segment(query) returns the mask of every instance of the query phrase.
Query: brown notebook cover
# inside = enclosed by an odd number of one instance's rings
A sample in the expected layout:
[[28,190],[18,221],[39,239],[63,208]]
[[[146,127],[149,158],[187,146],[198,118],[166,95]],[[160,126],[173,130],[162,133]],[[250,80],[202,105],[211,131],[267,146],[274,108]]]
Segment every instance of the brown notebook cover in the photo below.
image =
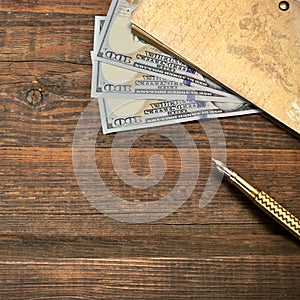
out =
[[290,0],[280,5],[280,1],[268,0],[261,1],[219,0],[184,1],[170,0],[140,0],[139,6],[133,13],[131,17],[133,31],[147,40],[175,56],[248,100],[299,134],[300,130],[300,51],[300,0]]

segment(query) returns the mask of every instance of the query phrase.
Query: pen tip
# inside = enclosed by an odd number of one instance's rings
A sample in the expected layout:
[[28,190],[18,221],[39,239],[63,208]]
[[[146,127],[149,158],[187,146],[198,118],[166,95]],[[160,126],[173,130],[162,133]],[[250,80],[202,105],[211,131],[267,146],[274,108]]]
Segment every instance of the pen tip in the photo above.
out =
[[212,160],[215,164],[217,167],[221,167],[224,166],[222,162],[213,158],[212,159]]
[[220,173],[224,174],[229,172],[229,169],[220,161],[213,158],[212,159],[212,160],[215,164],[217,169]]

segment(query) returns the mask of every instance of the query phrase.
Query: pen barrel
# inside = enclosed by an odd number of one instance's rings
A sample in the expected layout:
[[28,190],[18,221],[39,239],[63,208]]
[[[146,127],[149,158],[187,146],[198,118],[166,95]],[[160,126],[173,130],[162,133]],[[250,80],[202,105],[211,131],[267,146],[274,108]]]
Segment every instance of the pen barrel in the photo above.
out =
[[259,190],[251,184],[241,176],[237,173],[233,171],[231,171],[231,173],[229,177],[227,177],[231,183],[235,186],[246,195],[250,198],[253,199],[259,192]]
[[261,208],[268,214],[276,221],[284,227],[297,238],[300,239],[300,220],[281,205],[271,197],[263,191],[259,191],[253,199],[254,203]]

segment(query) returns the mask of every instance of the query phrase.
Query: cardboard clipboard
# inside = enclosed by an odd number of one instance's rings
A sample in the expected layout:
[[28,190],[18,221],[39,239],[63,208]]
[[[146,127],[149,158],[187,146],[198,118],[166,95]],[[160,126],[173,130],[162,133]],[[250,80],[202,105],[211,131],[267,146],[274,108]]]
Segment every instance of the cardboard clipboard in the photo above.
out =
[[220,83],[230,90],[240,95],[292,130],[300,135],[300,0],[283,1],[269,0],[260,1],[220,0],[183,1],[171,0],[141,0],[139,6],[131,15],[132,29],[134,33],[149,41]]

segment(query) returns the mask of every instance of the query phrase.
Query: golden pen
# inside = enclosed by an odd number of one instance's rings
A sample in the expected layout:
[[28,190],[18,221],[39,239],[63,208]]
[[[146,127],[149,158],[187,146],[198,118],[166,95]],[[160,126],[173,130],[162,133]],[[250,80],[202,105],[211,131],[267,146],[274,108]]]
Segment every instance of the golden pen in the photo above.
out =
[[260,208],[291,233],[300,240],[300,220],[267,194],[264,192],[259,190],[250,184],[250,183],[235,172],[231,170],[218,160],[212,159],[214,162],[219,172],[223,174],[229,181],[241,191],[250,199]]

